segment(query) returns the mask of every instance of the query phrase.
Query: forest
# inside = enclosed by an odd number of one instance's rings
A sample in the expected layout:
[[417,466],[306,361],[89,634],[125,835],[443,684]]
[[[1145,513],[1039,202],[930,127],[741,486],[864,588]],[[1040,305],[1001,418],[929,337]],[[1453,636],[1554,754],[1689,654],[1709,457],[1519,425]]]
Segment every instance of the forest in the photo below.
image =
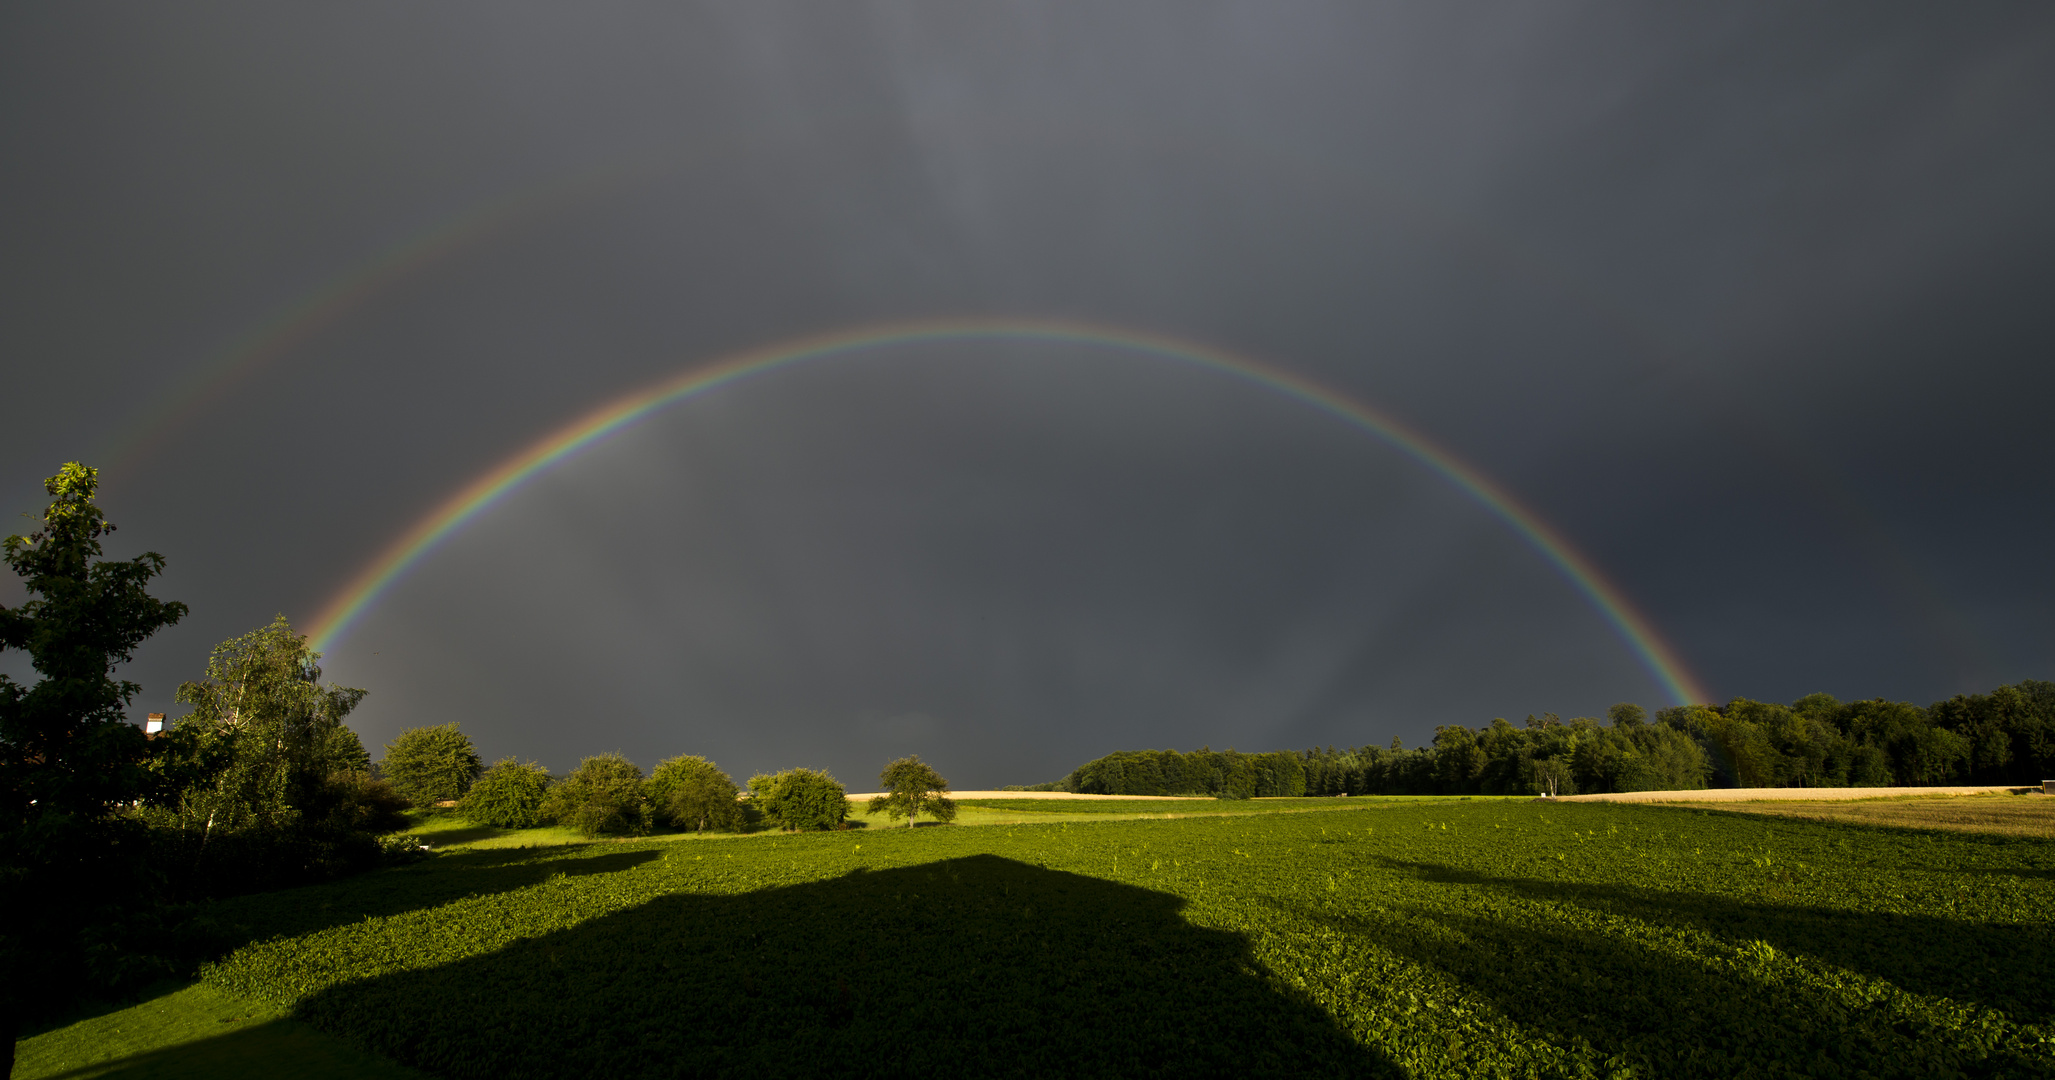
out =
[[1499,717],[1485,726],[1440,725],[1430,745],[1407,750],[1400,743],[1257,753],[1164,750],[1118,751],[1081,765],[1062,780],[1033,788],[1095,794],[1206,795],[1222,798],[1385,795],[1549,795],[1714,788],[1931,786],[1959,784],[2030,785],[2055,776],[2055,682],[2024,680],[1983,694],[1960,695],[1925,707],[1879,699],[1842,702],[1826,694],[1810,694],[1787,706],[1738,698],[1724,704],[1661,708],[1652,718],[1638,704],[1615,704],[1606,718],[1530,716],[1519,726]]

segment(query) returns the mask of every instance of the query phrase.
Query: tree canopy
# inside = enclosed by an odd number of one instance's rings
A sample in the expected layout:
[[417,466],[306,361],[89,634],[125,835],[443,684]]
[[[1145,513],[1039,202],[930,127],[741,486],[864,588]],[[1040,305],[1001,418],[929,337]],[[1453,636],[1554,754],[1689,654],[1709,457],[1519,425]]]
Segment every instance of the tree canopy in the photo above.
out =
[[827,772],[806,768],[793,768],[774,774],[753,776],[749,782],[752,804],[764,817],[783,829],[797,831],[834,829],[842,824],[847,814],[847,790]]
[[383,773],[404,796],[417,805],[428,805],[462,798],[482,771],[482,761],[470,739],[460,731],[457,721],[447,724],[403,730],[386,748],[386,753],[380,764]]
[[320,684],[319,657],[280,614],[271,624],[218,645],[209,657],[205,678],[181,684],[176,699],[194,710],[174,723],[169,743],[171,775],[189,777],[164,803],[172,818],[157,822],[197,830],[203,840],[217,831],[290,830],[320,801],[319,790],[334,773],[368,772],[368,754],[345,720],[366,695],[362,689]]
[[651,816],[640,769],[621,754],[609,753],[585,758],[574,772],[551,787],[539,811],[542,820],[574,828],[588,837],[604,834],[640,835],[648,831]]
[[676,828],[728,830],[742,826],[745,812],[738,800],[739,790],[732,778],[707,759],[693,755],[681,755],[659,763],[653,770],[647,785],[648,796],[659,821]]
[[956,809],[954,801],[948,798],[949,784],[939,773],[915,754],[888,763],[881,772],[880,781],[884,791],[870,799],[867,808],[870,813],[884,812],[890,821],[906,818],[908,828],[912,828],[919,813],[924,810],[937,821],[946,822],[954,820]]
[[547,769],[534,761],[524,764],[513,758],[506,758],[484,770],[459,803],[459,812],[472,823],[512,829],[533,827],[542,821],[541,810],[552,781]]

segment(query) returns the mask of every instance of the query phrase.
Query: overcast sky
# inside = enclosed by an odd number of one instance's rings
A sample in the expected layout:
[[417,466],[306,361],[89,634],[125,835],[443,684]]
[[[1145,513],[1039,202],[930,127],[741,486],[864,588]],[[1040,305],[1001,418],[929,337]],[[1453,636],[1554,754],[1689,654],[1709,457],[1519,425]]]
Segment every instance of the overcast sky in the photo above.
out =
[[[1471,464],[1544,518],[1640,608],[1712,697],[1934,699],[2055,673],[2051,394],[2055,387],[2055,9],[2034,3],[1613,4],[737,3],[6,5],[0,17],[0,353],[6,370],[0,508],[21,532],[61,461],[101,466],[114,555],[165,554],[158,594],[193,608],[127,669],[157,712],[218,642],[285,614],[303,627],[397,535],[500,461],[600,403],[745,349],[877,322],[934,317],[1062,318],[1174,336],[1248,357],[1381,408]],[[736,775],[813,764],[863,789],[887,758],[918,751],[961,788],[1044,781],[1114,748],[1422,743],[1437,725],[1672,702],[1588,597],[1491,509],[1383,441],[1277,393],[1188,365],[1093,346],[959,341],[893,347],[755,378],[658,413],[522,487],[415,566],[327,656],[329,678],[371,690],[354,723],[374,752],[404,727],[459,720],[484,752],[569,768],[585,753],[708,754]]]

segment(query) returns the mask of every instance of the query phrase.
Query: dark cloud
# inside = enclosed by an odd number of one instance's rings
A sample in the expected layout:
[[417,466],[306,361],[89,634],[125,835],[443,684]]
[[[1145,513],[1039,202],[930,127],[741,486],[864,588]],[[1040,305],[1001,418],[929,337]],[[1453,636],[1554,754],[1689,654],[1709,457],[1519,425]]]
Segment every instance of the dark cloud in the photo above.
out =
[[[144,709],[163,709],[212,644],[284,612],[303,624],[393,538],[475,476],[591,407],[739,349],[865,323],[944,315],[1072,318],[1172,334],[1241,352],[1381,406],[1493,476],[1601,566],[1717,694],[1786,699],[1815,690],[1920,701],[2051,671],[2055,583],[2045,567],[2050,264],[2055,18],[2027,5],[1726,5],[1693,12],[1619,5],[677,5],[590,11],[499,5],[159,8],[15,6],[0,19],[0,353],[10,361],[0,506],[28,512],[59,461],[100,461],[121,553],[150,547],[172,559],[161,592],[195,608],[138,659]],[[374,743],[409,725],[461,719],[486,751],[569,765],[583,752],[709,753],[738,772],[815,762],[860,782],[887,756],[918,750],[966,785],[1043,779],[1113,747],[1423,741],[1436,724],[1663,700],[1664,691],[1582,593],[1490,511],[1387,444],[1276,394],[1190,367],[1084,347],[982,342],[909,346],[768,375],[665,411],[514,493],[421,562],[328,657],[332,677],[372,689],[359,726]]]

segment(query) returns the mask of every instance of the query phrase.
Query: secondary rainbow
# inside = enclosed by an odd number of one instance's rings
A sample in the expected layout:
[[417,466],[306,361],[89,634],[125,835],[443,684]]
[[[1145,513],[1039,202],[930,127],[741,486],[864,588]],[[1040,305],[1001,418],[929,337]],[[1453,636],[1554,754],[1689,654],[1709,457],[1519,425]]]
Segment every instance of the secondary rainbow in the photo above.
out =
[[598,407],[517,452],[449,497],[397,538],[331,599],[312,624],[311,647],[324,651],[335,645],[378,598],[445,539],[539,473],[664,408],[750,377],[816,361],[848,357],[888,347],[935,341],[1028,341],[1112,349],[1180,362],[1245,381],[1295,400],[1367,432],[1450,481],[1493,512],[1538,551],[1590,602],[1677,704],[1705,702],[1711,698],[1644,614],[1560,533],[1488,477],[1424,435],[1363,402],[1289,372],[1216,348],[1157,334],[1080,323],[997,319],[921,321],[868,326],[778,342],[689,370]]

